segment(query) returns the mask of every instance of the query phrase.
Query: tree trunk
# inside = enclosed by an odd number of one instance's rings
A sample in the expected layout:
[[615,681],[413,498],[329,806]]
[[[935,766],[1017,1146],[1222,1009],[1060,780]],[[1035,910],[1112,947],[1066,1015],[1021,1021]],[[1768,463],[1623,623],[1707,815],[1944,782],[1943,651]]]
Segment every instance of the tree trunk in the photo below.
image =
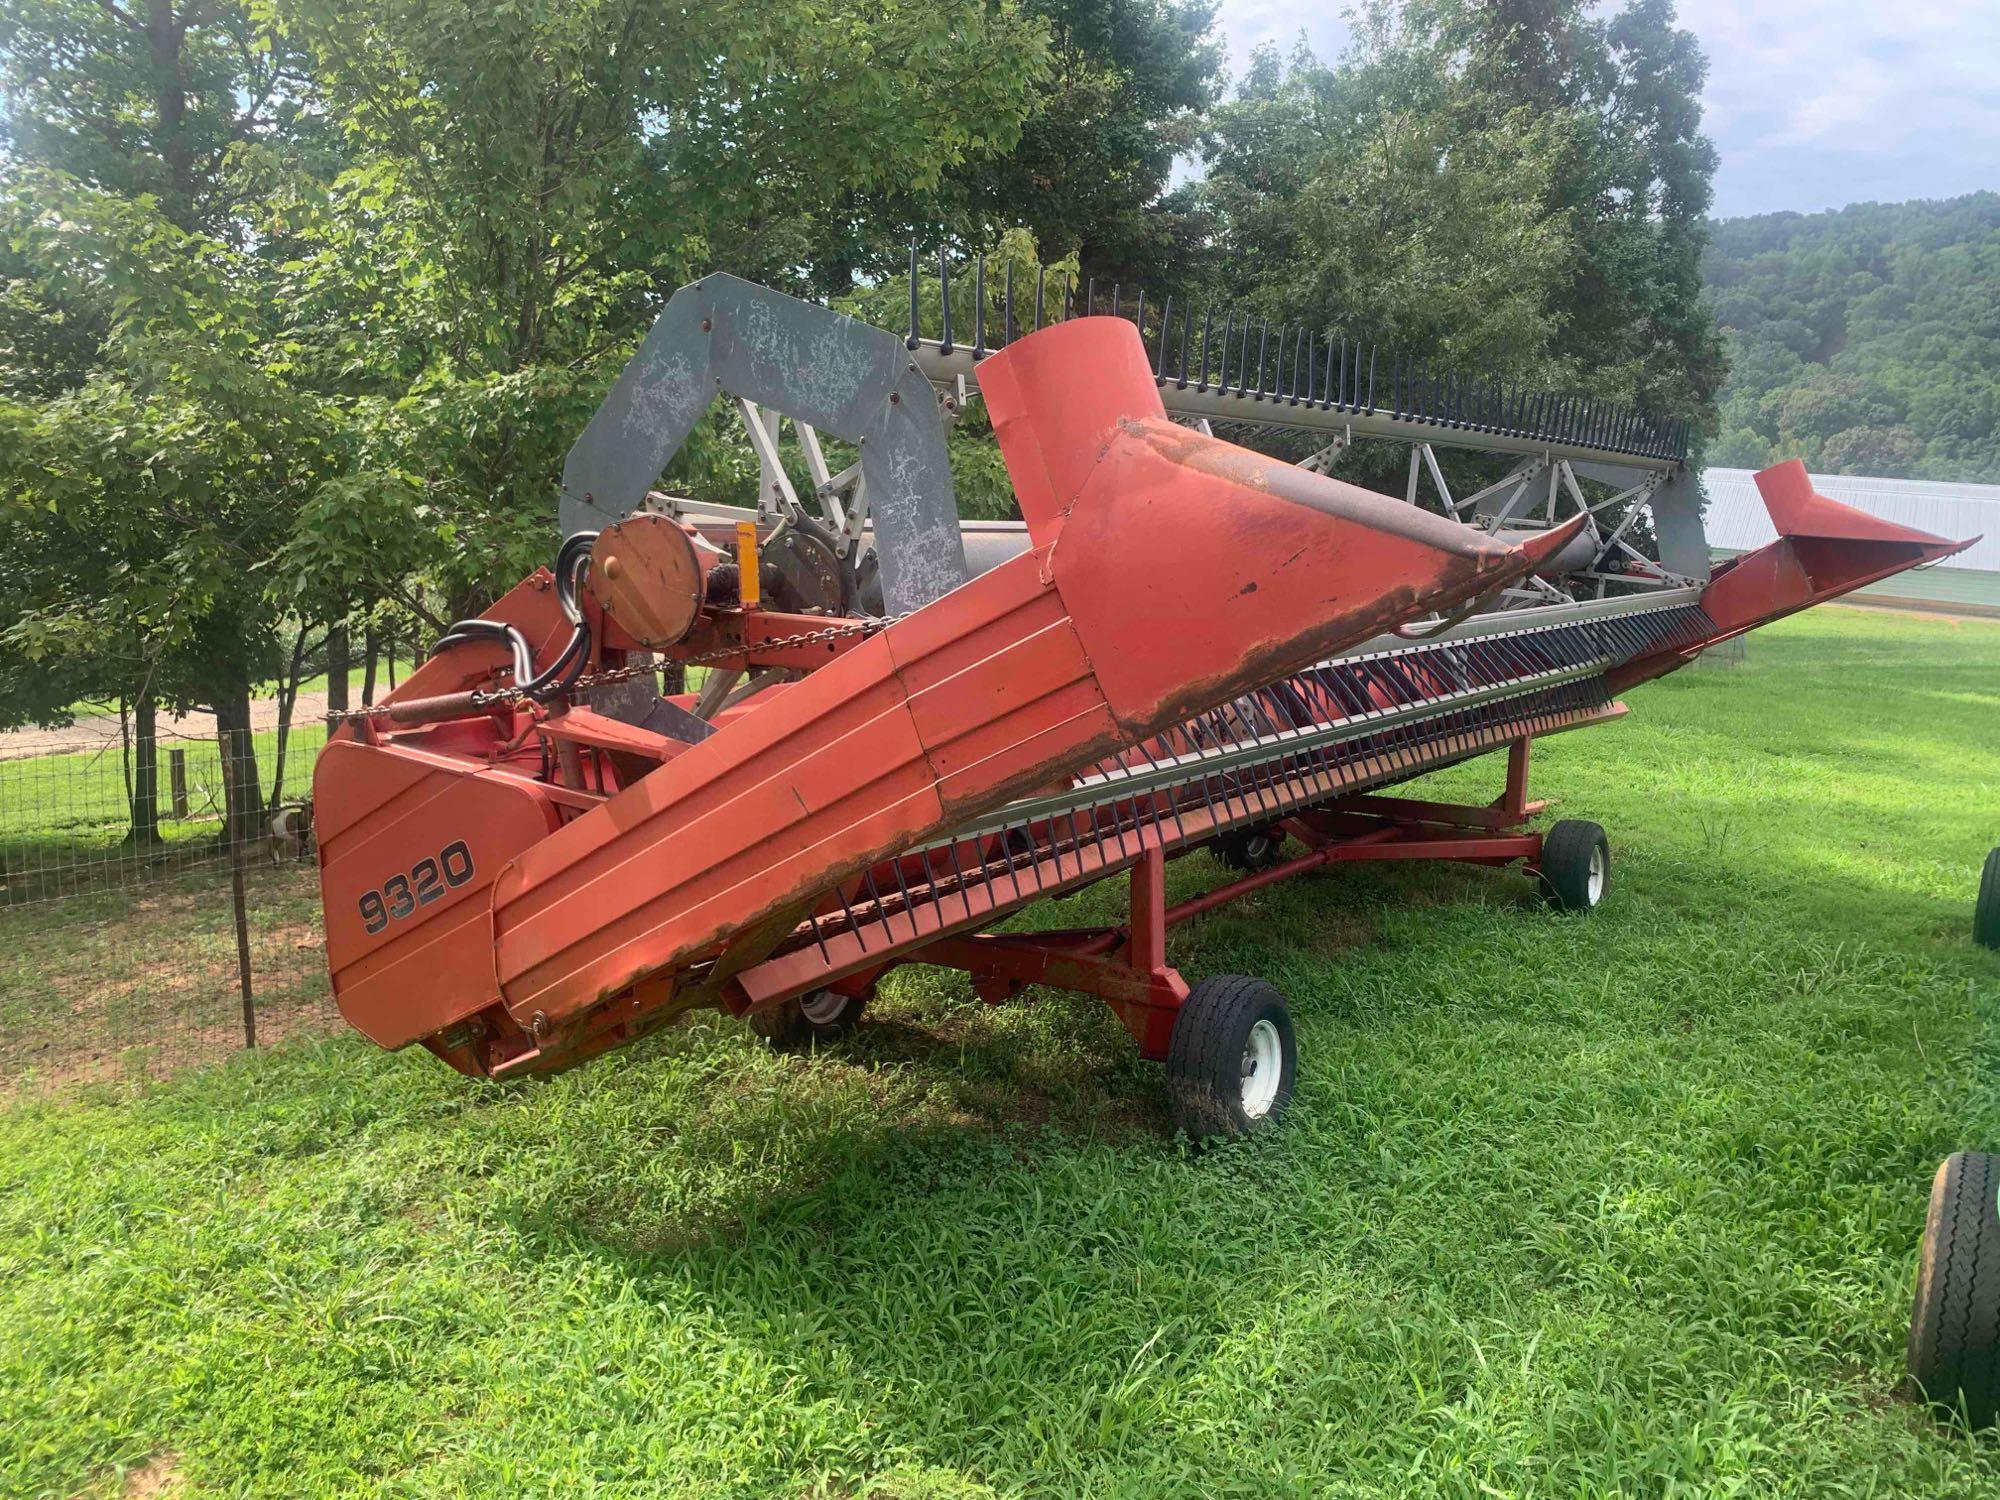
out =
[[248,682],[244,682],[216,696],[215,717],[224,753],[224,778],[230,820],[227,833],[251,841],[261,836],[264,814],[261,781],[254,744],[250,734],[251,712]]
[[329,627],[326,647],[327,669],[327,708],[330,713],[343,713],[349,710],[350,643],[348,627],[345,622]]
[[132,707],[132,773],[128,783],[129,821],[126,842],[142,849],[160,842],[158,824],[158,752],[156,734],[156,704],[149,691],[142,691]]
[[364,670],[362,694],[363,706],[374,706],[377,677],[377,665],[380,643],[376,627],[371,623],[364,628]]
[[154,144],[167,170],[161,207],[168,220],[183,230],[196,229],[194,147],[186,122],[187,86],[182,62],[187,18],[175,16],[172,0],[149,0],[144,30],[154,75]]
[[297,702],[307,647],[308,629],[301,625],[290,654],[287,675],[280,685],[278,721],[274,753],[275,761],[274,777],[269,803],[274,808],[282,803],[286,764],[286,755],[292,720]]

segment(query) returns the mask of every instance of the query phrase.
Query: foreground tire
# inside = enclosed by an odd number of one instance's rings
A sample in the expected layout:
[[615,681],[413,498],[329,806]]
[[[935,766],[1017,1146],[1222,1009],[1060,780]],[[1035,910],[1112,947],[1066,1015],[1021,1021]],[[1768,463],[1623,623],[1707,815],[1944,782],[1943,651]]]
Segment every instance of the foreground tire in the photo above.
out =
[[822,989],[752,1014],[750,1018],[751,1027],[773,1047],[782,1050],[803,1050],[846,1034],[857,1024],[866,1005],[866,996],[849,996],[830,989]]
[[1217,839],[1212,846],[1215,855],[1229,868],[1242,873],[1253,873],[1272,867],[1280,859],[1285,835],[1282,830],[1250,828],[1233,831]]
[[1973,1431],[1991,1425],[2000,1406],[2000,1211],[1996,1211],[1996,1193],[2000,1193],[2000,1159],[1978,1152],[1958,1152],[1947,1158],[1935,1175],[1920,1254],[1906,1365],[1922,1399],[1939,1408],[1960,1414]]
[[1233,1139],[1269,1128],[1284,1114],[1295,1085],[1298,1064],[1295,1034],[1285,999],[1274,987],[1258,978],[1223,976],[1203,980],[1194,986],[1176,1018],[1165,1063],[1170,1104],[1176,1125],[1196,1139]]
[[1587,912],[1599,905],[1608,889],[1611,869],[1607,835],[1599,824],[1584,820],[1563,820],[1556,823],[1544,838],[1538,875],[1544,899],[1550,905],[1564,911]]
[[2000,847],[1989,852],[1984,864],[1979,890],[1974,909],[1973,930],[1974,941],[1987,948],[2000,950]]

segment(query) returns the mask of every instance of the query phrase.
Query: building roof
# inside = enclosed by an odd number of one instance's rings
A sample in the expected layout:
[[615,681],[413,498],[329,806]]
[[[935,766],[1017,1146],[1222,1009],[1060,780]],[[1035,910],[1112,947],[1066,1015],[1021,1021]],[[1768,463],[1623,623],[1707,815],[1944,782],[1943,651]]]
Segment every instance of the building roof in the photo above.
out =
[[[1811,476],[1817,492],[1881,518],[1954,540],[1982,535],[1983,541],[1948,562],[1949,570],[2000,573],[2000,485],[1815,474]],[[1704,522],[1711,550],[1726,553],[1749,551],[1775,539],[1775,532],[1749,470],[1710,467],[1702,474],[1708,499]]]

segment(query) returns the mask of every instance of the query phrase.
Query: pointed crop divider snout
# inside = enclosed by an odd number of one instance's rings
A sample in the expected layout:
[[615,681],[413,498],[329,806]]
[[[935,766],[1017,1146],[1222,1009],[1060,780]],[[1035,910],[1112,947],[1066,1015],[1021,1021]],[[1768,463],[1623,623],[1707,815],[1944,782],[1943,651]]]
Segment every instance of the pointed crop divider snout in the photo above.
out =
[[1610,675],[1616,690],[1665,674],[1718,642],[1914,567],[1937,563],[1974,545],[1980,538],[1956,541],[1890,522],[1817,493],[1803,462],[1792,460],[1758,472],[1754,478],[1778,536],[1772,543],[1720,564],[1702,596],[1703,607],[1717,629],[1708,637],[1676,652],[1643,658]]

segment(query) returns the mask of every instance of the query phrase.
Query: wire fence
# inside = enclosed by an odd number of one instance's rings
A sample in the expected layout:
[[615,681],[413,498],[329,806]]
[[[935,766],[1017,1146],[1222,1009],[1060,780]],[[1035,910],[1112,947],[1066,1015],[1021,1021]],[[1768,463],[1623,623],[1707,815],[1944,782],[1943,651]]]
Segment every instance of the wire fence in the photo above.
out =
[[150,757],[123,726],[0,735],[0,1089],[159,1076],[302,1033],[327,1031],[337,1019],[326,977],[309,801],[311,766],[327,735],[321,722],[205,734],[202,727],[160,732]]

